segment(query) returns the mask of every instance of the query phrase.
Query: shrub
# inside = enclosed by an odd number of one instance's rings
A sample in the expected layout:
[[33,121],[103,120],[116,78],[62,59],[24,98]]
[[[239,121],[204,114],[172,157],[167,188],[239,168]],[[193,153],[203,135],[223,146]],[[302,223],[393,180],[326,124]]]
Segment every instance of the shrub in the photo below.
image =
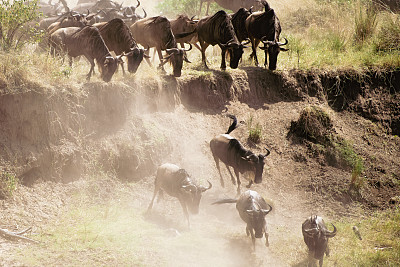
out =
[[257,122],[255,126],[253,126],[253,117],[250,117],[247,127],[248,127],[249,135],[248,140],[254,143],[258,143],[261,141],[262,137],[262,128],[260,124],[258,123]]
[[3,172],[0,172],[0,199],[3,199],[7,197],[12,196],[13,193],[16,189],[18,183],[18,179],[15,174],[10,172],[5,171],[1,171]]
[[384,22],[377,35],[377,38],[375,42],[375,49],[378,51],[383,51],[400,50],[400,15],[396,15],[395,17],[387,16],[384,20]]
[[[190,17],[194,15],[198,14],[200,6],[200,0],[165,0],[161,2],[155,7],[164,15],[173,18],[179,14],[185,14]],[[209,14],[213,14],[222,9],[220,6],[215,3],[211,3],[209,9]],[[202,6],[202,14],[205,15],[207,6],[207,2],[204,2]]]
[[37,0],[2,0],[0,4],[0,45],[1,49],[7,51],[11,49],[18,49],[27,43],[37,42],[42,35],[39,31],[35,29],[31,23],[42,16],[38,11]]
[[377,12],[375,8],[373,7],[372,2],[371,2],[365,5],[365,6],[360,4],[358,10],[355,15],[355,30],[354,37],[356,42],[360,42],[363,43],[372,36],[375,31],[377,24]]

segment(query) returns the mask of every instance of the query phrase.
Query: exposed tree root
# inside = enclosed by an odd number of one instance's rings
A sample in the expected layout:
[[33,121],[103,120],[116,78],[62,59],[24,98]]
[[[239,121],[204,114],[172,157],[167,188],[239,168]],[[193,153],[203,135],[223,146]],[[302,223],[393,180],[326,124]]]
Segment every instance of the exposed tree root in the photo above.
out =
[[21,235],[31,230],[33,228],[31,227],[28,228],[19,232],[12,232],[5,229],[1,229],[0,227],[0,236],[1,236],[6,239],[9,240],[13,241],[22,240],[33,243],[38,243],[40,242],[26,237]]

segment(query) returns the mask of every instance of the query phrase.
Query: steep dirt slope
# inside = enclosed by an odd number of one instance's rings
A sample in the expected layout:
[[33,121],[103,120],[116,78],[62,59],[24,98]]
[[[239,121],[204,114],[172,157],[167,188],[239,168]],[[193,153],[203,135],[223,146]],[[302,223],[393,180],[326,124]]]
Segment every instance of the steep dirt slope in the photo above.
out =
[[[203,266],[217,262],[219,266],[242,266],[246,264],[282,266],[302,262],[305,252],[301,237],[300,225],[305,218],[314,213],[330,218],[338,216],[357,216],[359,205],[384,207],[389,205],[389,198],[400,194],[398,185],[400,152],[397,126],[399,118],[399,72],[393,72],[381,78],[371,75],[374,79],[359,81],[344,73],[314,74],[297,72],[289,73],[272,73],[265,70],[251,68],[228,72],[213,71],[197,76],[185,76],[178,80],[168,77],[145,81],[135,80],[107,84],[89,83],[84,85],[79,95],[65,91],[56,95],[33,91],[18,95],[4,95],[0,97],[0,116],[3,128],[0,135],[1,161],[5,169],[16,173],[25,185],[33,185],[32,189],[22,186],[13,199],[2,200],[4,211],[1,218],[4,226],[14,226],[19,220],[23,226],[32,225],[42,230],[43,221],[59,216],[58,208],[71,202],[70,193],[92,185],[91,179],[80,181],[79,177],[92,177],[96,173],[109,173],[124,182],[116,187],[127,188],[121,192],[104,184],[98,190],[113,198],[118,191],[121,207],[128,214],[135,214],[153,229],[146,237],[139,235],[137,242],[164,236],[169,228],[177,229],[183,237],[200,243],[206,249],[200,250],[194,246],[187,245],[166,247],[159,251],[152,247],[130,252],[137,257],[146,255],[145,265],[185,266],[188,262],[195,266]],[[262,128],[262,142],[256,145],[247,141],[248,131],[245,125],[231,133],[247,147],[258,153],[264,153],[264,147],[270,148],[271,153],[266,160],[262,184],[251,186],[273,205],[274,211],[267,216],[271,247],[265,248],[261,241],[257,241],[257,251],[254,255],[249,248],[250,241],[245,235],[245,226],[239,218],[233,205],[213,206],[208,205],[216,199],[235,196],[235,187],[231,184],[226,169],[222,166],[226,189],[219,185],[219,176],[209,149],[209,141],[217,134],[225,132],[230,123],[225,112],[237,115],[239,121],[259,123]],[[348,190],[351,178],[351,170],[330,165],[325,158],[303,143],[288,137],[289,127],[310,104],[321,107],[331,116],[336,133],[354,143],[354,149],[365,161],[365,186],[356,194]],[[188,232],[179,203],[166,195],[166,201],[155,205],[153,215],[147,218],[142,216],[152,196],[154,174],[157,166],[165,162],[175,163],[186,169],[201,185],[210,180],[214,187],[203,195],[200,215],[192,216],[193,229]],[[2,260],[12,266],[13,245],[2,244]],[[68,264],[56,255],[48,263]],[[84,251],[78,257],[87,257],[87,262],[92,262],[92,254]],[[42,183],[51,180],[67,183],[64,187],[59,184]],[[41,185],[48,191],[54,192],[54,196],[42,193]],[[42,204],[40,198],[52,203],[57,198],[56,204]],[[156,261],[153,254],[160,254],[161,259]],[[121,231],[128,227],[121,222]],[[118,260],[111,261],[107,264],[118,264]],[[91,192],[96,196],[101,193]]]

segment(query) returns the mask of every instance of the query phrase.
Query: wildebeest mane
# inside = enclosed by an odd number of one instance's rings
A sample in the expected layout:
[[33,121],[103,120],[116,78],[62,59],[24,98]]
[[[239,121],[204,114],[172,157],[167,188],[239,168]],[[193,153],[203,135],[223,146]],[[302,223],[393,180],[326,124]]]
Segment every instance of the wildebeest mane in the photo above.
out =
[[[232,150],[238,152],[240,157],[245,157],[253,153],[244,148],[242,144],[236,139],[230,139],[229,142],[228,147],[228,151]],[[235,154],[234,152],[233,154]]]
[[95,59],[99,62],[99,61],[103,62],[105,58],[105,56],[110,55],[107,47],[104,42],[103,38],[101,36],[99,31],[96,27],[90,26],[86,26],[74,34],[74,37],[79,38],[83,43],[80,44],[83,46],[90,47]]
[[246,31],[245,22],[246,18],[250,15],[250,13],[247,9],[243,8],[241,8],[233,15],[231,20],[236,34],[239,41],[240,42],[248,38],[247,29]]
[[[124,50],[120,51],[113,51],[117,54],[121,54],[123,52],[129,52],[129,48],[136,46],[136,41],[135,41],[129,28],[123,21],[123,20],[119,18],[116,18],[111,20],[107,23],[99,28],[100,32],[102,33],[106,33],[107,35],[107,39],[111,40],[115,43],[119,44],[118,46],[122,48]],[[126,44],[126,47],[121,47],[122,44]]]
[[209,18],[209,21],[213,21],[210,25],[207,30],[209,31],[210,36],[218,36],[219,41],[224,44],[232,40],[237,40],[234,29],[229,16],[225,11],[221,10],[219,11]]
[[254,24],[259,25],[265,25],[261,28],[263,29],[267,29],[267,32],[260,31],[257,33],[261,36],[259,36],[260,39],[265,36],[267,36],[267,40],[271,41],[275,41],[275,40],[280,33],[280,24],[278,19],[274,11],[274,9],[270,9],[269,11],[265,12],[260,16],[254,18]]

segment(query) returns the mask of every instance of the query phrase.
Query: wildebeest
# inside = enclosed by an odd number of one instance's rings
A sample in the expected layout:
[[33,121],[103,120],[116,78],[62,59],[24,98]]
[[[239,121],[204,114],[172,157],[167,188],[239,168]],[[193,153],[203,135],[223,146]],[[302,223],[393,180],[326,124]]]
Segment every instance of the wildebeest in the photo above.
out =
[[305,242],[309,250],[309,261],[313,257],[319,261],[319,266],[321,267],[323,265],[323,261],[324,253],[329,257],[329,253],[328,240],[329,238],[333,238],[337,232],[337,228],[332,224],[334,231],[329,231],[326,226],[323,219],[321,217],[313,214],[310,218],[306,219],[302,225],[302,231]]
[[245,25],[250,39],[252,44],[252,52],[251,56],[254,57],[255,63],[258,67],[258,61],[257,57],[256,50],[260,41],[262,41],[265,47],[259,48],[265,51],[265,61],[264,66],[267,67],[268,58],[269,56],[269,64],[268,66],[271,71],[276,69],[278,55],[280,51],[288,51],[288,49],[281,47],[289,42],[285,38],[285,43],[279,42],[279,36],[281,32],[281,27],[280,22],[273,9],[271,9],[268,3],[264,1],[265,7],[265,12],[257,12],[250,15],[246,20]]
[[87,75],[87,80],[90,80],[91,75],[94,70],[95,65],[94,60],[96,60],[99,67],[102,79],[106,82],[110,81],[117,68],[121,55],[115,58],[111,55],[100,34],[99,30],[95,27],[90,26],[86,26],[83,28],[75,27],[61,28],[52,33],[49,38],[49,43],[51,47],[51,51],[58,54],[67,53],[70,59],[70,66],[72,63],[72,58],[84,55],[91,64],[90,72]]
[[[210,146],[215,163],[220,175],[220,182],[223,187],[224,183],[221,173],[219,163],[220,159],[224,163],[231,177],[232,183],[236,184],[235,180],[229,168],[230,165],[234,170],[237,180],[237,194],[240,195],[240,173],[251,172],[254,176],[254,182],[258,184],[262,182],[262,177],[265,158],[271,153],[266,147],[267,153],[265,154],[261,154],[257,155],[249,150],[245,149],[239,141],[228,134],[236,127],[232,127],[232,125],[236,124],[236,117],[226,134],[219,134],[210,141]],[[253,180],[250,180],[247,188],[251,187]]]
[[253,6],[255,10],[259,10],[262,9],[262,1],[260,0],[200,0],[200,5],[199,14],[201,13],[201,9],[202,5],[203,2],[207,2],[207,8],[206,15],[208,15],[208,13],[210,2],[215,2],[220,6],[225,9],[231,10],[234,12],[238,10],[239,8],[243,7],[247,9],[249,9]]
[[51,24],[47,29],[48,34],[51,34],[57,30],[61,28],[72,27],[80,27],[82,28],[90,23],[88,22],[93,19],[93,17],[97,14],[93,14],[89,15],[89,10],[87,14],[74,13],[72,12],[67,16],[63,17],[62,19]]
[[268,247],[269,246],[268,235],[265,217],[268,213],[272,211],[272,206],[267,203],[256,191],[248,190],[246,192],[242,193],[238,199],[225,199],[217,201],[211,204],[236,203],[236,207],[242,220],[246,223],[246,232],[247,236],[251,235],[253,247],[253,250],[255,250],[255,238],[262,238],[264,234],[266,241],[265,245]]
[[202,60],[205,67],[207,68],[205,52],[209,45],[219,45],[221,49],[221,69],[226,70],[225,56],[227,50],[230,55],[230,67],[233,69],[237,68],[239,61],[242,56],[243,52],[244,44],[240,43],[237,38],[229,15],[225,11],[221,10],[212,16],[205,17],[201,19],[198,23],[197,27],[198,39],[200,43],[202,55]]
[[197,214],[199,211],[199,206],[202,195],[202,193],[211,188],[212,184],[208,181],[208,187],[196,185],[185,170],[173,164],[166,163],[158,167],[156,176],[155,181],[155,188],[153,196],[148,208],[148,212],[152,209],[153,203],[157,193],[161,193],[164,191],[171,196],[176,197],[179,201],[182,207],[183,211],[188,223],[190,229],[190,225],[188,209],[193,214]]
[[[183,64],[183,61],[190,62],[187,58],[186,51],[190,50],[192,46],[187,50],[178,48],[176,41],[171,29],[171,25],[168,19],[163,16],[156,16],[139,20],[130,27],[132,34],[136,41],[144,47],[154,47],[157,51],[159,56],[160,62],[159,68],[163,68],[164,64],[169,61],[173,67],[173,75],[176,77],[180,77]],[[168,54],[164,59],[161,50],[165,50]],[[151,65],[149,61],[147,62]]]
[[[113,51],[117,55],[122,55],[127,57],[128,61],[128,72],[135,73],[143,59],[145,55],[145,51],[143,48],[139,48],[136,42],[132,36],[131,32],[129,28],[122,19],[116,18],[106,23],[99,23],[92,25],[98,28],[103,39],[110,52]],[[121,64],[124,73],[123,64]]]
[[191,18],[185,15],[179,15],[176,19],[170,20],[171,28],[174,35],[175,36],[181,33],[183,33],[192,32],[194,33],[182,38],[176,38],[176,42],[180,44],[183,49],[184,47],[184,43],[189,43],[191,44],[201,51],[201,48],[198,46],[197,41],[198,41],[197,34],[196,32],[193,32],[195,30],[198,22],[198,20],[194,20],[194,16]]
[[237,12],[232,15],[231,21],[235,31],[235,33],[237,37],[239,42],[241,42],[248,39],[248,35],[247,30],[245,26],[245,22],[247,18],[247,17],[251,15],[251,10],[247,10],[246,8],[240,8]]

